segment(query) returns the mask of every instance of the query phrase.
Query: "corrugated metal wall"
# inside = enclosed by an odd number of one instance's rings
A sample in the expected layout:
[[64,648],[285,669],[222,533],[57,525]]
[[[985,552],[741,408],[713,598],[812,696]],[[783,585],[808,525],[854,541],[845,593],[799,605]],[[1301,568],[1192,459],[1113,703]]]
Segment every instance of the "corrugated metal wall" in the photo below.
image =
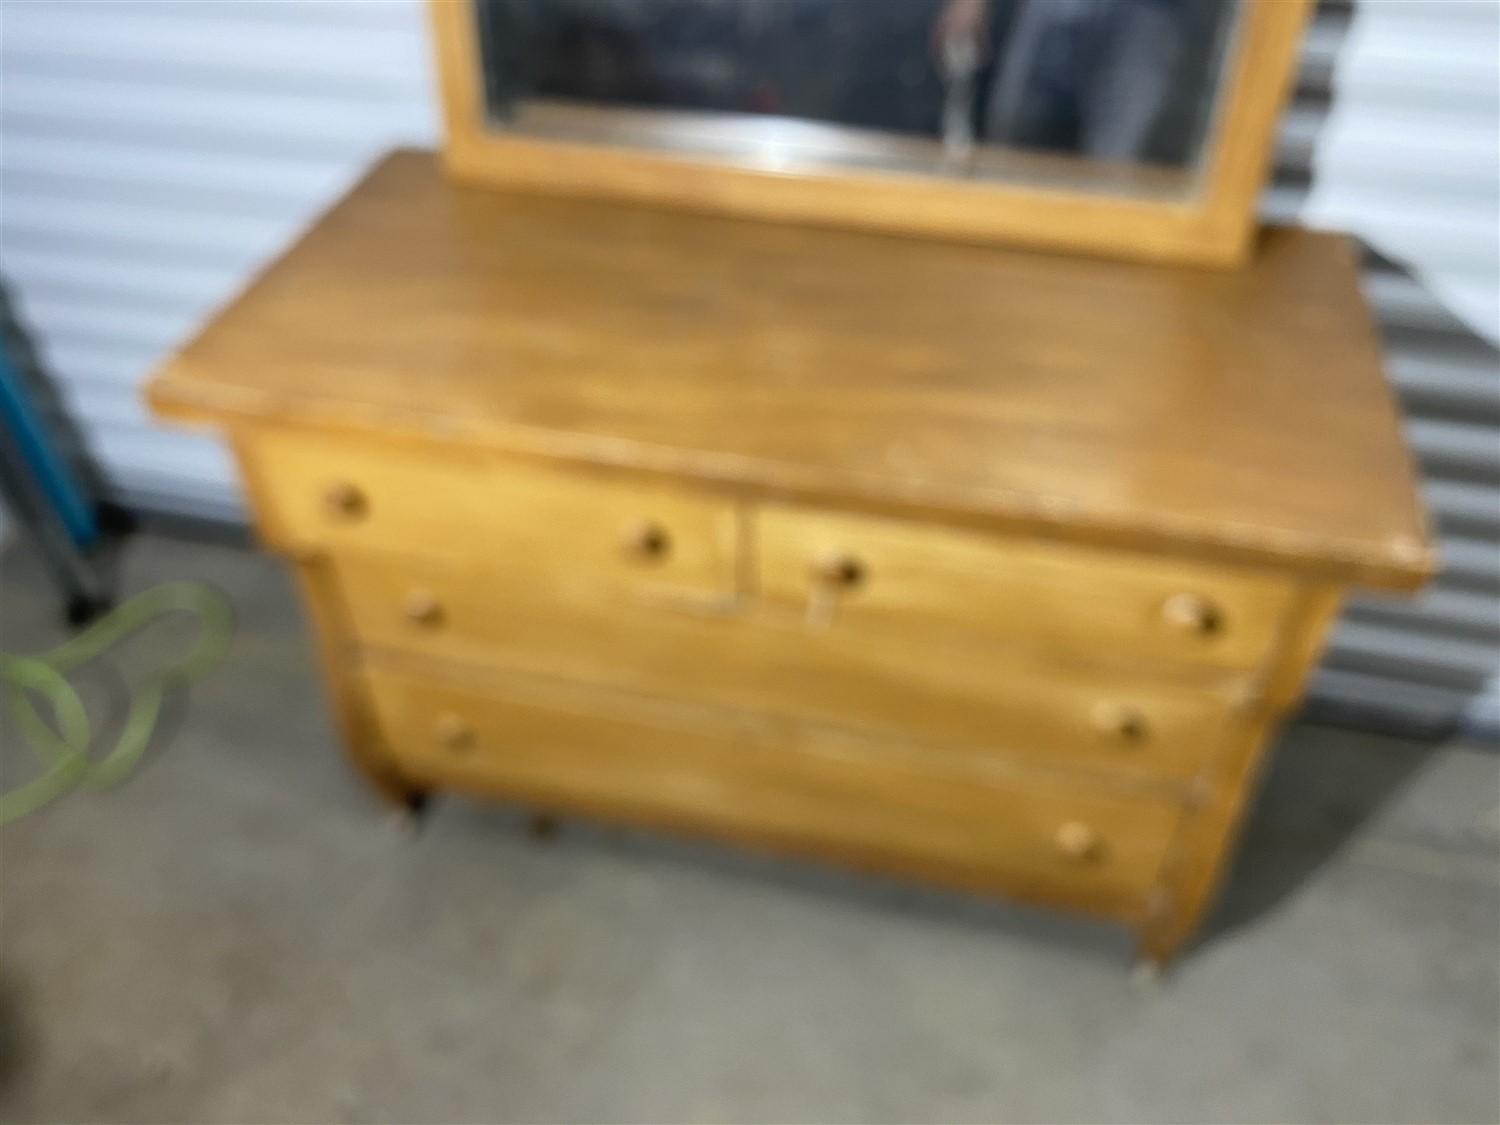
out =
[[[147,370],[291,240],[380,153],[396,144],[437,144],[436,102],[421,1],[256,3],[244,0],[6,0],[0,8],[0,263],[20,309],[96,456],[126,499],[145,506],[223,518],[244,518],[232,466],[215,440],[152,427],[140,404],[138,387]],[[1439,583],[1416,603],[1359,602],[1349,608],[1314,691],[1324,707],[1441,721],[1465,710],[1480,715],[1500,701],[1500,368],[1494,348],[1452,313],[1482,327],[1485,302],[1500,302],[1500,285],[1475,250],[1496,243],[1500,106],[1500,5],[1449,0],[1383,1],[1377,9],[1326,2],[1309,36],[1298,97],[1285,125],[1267,215],[1353,229],[1372,246],[1367,286],[1386,332],[1391,374],[1410,415],[1410,436],[1422,462],[1448,561]]]
[[1268,211],[1281,217],[1358,233],[1368,247],[1365,288],[1382,326],[1389,374],[1406,411],[1407,432],[1424,474],[1428,503],[1442,539],[1444,570],[1429,590],[1416,600],[1359,599],[1348,607],[1313,689],[1314,702],[1327,714],[1381,715],[1414,724],[1442,726],[1458,713],[1484,728],[1500,727],[1500,355],[1493,342],[1500,333],[1500,3],[1446,0],[1382,0],[1374,4],[1324,4],[1306,42],[1298,96],[1284,126]]
[[0,5],[0,263],[18,305],[100,462],[130,501],[212,517],[244,518],[232,465],[217,441],[152,426],[140,402],[139,385],[150,368],[284,247],[379,154],[398,144],[437,144],[438,122],[423,4],[299,0],[292,4],[234,0],[8,0]]

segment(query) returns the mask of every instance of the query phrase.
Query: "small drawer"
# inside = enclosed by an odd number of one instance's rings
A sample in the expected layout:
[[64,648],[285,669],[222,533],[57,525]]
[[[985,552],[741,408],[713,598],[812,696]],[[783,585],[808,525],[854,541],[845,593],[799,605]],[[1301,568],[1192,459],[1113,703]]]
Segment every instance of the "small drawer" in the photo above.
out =
[[1156,878],[1179,808],[1174,802],[1091,785],[973,768],[900,745],[787,725],[760,727],[737,725],[661,701],[490,675],[475,683],[431,677],[374,662],[366,664],[366,682],[385,740],[406,774],[418,783],[485,790],[564,811],[576,809],[637,822],[725,835],[851,863],[1128,919],[1138,918]]
[[860,633],[873,630],[965,629],[984,633],[997,641],[1134,664],[1143,661],[1193,663],[1247,671],[1266,659],[1294,594],[1288,583],[1272,576],[1181,562],[1170,558],[1035,541],[889,519],[770,505],[756,515],[757,577],[763,598],[801,614],[810,628]]
[[450,447],[366,444],[275,430],[256,435],[244,444],[263,536],[272,546],[299,553],[362,549],[466,562],[561,587],[622,586],[649,593],[730,598],[736,591],[736,518],[730,500],[606,475],[537,466],[456,452]]
[[635,601],[574,601],[502,575],[433,564],[343,555],[333,561],[344,604],[361,645],[439,660],[689,700],[755,714],[780,716],[931,744],[962,746],[979,755],[1014,756],[1047,765],[1080,765],[1155,779],[1180,780],[1200,774],[1239,718],[1235,685],[1186,686],[1123,671],[1102,671],[1084,664],[1046,663],[998,646],[973,633],[949,633],[919,641],[885,632],[857,639],[837,629],[810,631],[756,614],[697,614]]

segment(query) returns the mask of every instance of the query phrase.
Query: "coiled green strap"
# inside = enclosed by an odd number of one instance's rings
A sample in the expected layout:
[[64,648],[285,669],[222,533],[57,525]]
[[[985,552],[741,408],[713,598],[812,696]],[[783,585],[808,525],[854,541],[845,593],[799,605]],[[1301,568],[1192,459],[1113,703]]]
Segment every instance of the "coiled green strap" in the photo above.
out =
[[[215,667],[227,652],[233,633],[233,615],[229,601],[221,592],[200,582],[165,583],[130,599],[79,634],[45,654],[24,658],[0,653],[0,696],[26,741],[48,769],[42,775],[0,797],[0,827],[37,810],[77,786],[104,788],[118,783],[130,774],[149,744],[166,692],[194,681]],[[148,679],[133,696],[118,741],[110,752],[98,760],[90,757],[91,728],[83,703],[65,677],[68,672],[94,658],[130,634],[177,610],[198,616],[202,626],[186,657]],[[37,695],[47,700],[56,719],[56,730],[40,716],[33,701]]]

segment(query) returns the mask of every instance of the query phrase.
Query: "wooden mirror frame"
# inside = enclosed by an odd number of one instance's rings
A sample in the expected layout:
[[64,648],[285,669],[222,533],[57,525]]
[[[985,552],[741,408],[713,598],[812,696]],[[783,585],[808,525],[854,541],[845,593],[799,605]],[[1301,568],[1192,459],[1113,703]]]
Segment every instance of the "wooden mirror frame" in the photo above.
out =
[[709,157],[504,133],[487,126],[475,0],[430,0],[446,128],[444,163],[456,179],[548,193],[621,199],[784,222],[861,228],[909,235],[1022,246],[1142,260],[1228,267],[1242,263],[1252,246],[1258,198],[1266,176],[1277,124],[1294,78],[1301,35],[1315,0],[1244,0],[1199,178],[1202,189],[1191,199],[1139,197],[898,172],[825,171],[788,173],[743,167]]

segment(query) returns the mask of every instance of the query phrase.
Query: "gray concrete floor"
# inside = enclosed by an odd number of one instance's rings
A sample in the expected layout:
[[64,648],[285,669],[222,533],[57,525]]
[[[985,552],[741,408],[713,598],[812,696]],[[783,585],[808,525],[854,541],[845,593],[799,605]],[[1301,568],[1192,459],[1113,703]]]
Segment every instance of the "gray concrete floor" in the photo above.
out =
[[[123,788],[73,795],[0,834],[0,1116],[9,1121],[1497,1121],[1500,915],[1496,755],[1303,726],[1288,732],[1224,905],[1207,941],[1154,990],[1131,985],[1127,942],[1108,928],[644,833],[570,822],[549,842],[530,838],[522,812],[445,799],[416,838],[403,838],[340,761],[291,585],[274,562],[246,550],[142,536],[124,557],[126,590],[175,576],[208,579],[232,593],[242,621],[230,662],[169,716],[167,738]],[[0,646],[32,652],[60,638],[55,600],[26,551],[0,557]],[[97,713],[119,716],[122,688],[183,633],[165,626],[83,680]],[[5,788],[28,774],[11,727],[1,727]]]

